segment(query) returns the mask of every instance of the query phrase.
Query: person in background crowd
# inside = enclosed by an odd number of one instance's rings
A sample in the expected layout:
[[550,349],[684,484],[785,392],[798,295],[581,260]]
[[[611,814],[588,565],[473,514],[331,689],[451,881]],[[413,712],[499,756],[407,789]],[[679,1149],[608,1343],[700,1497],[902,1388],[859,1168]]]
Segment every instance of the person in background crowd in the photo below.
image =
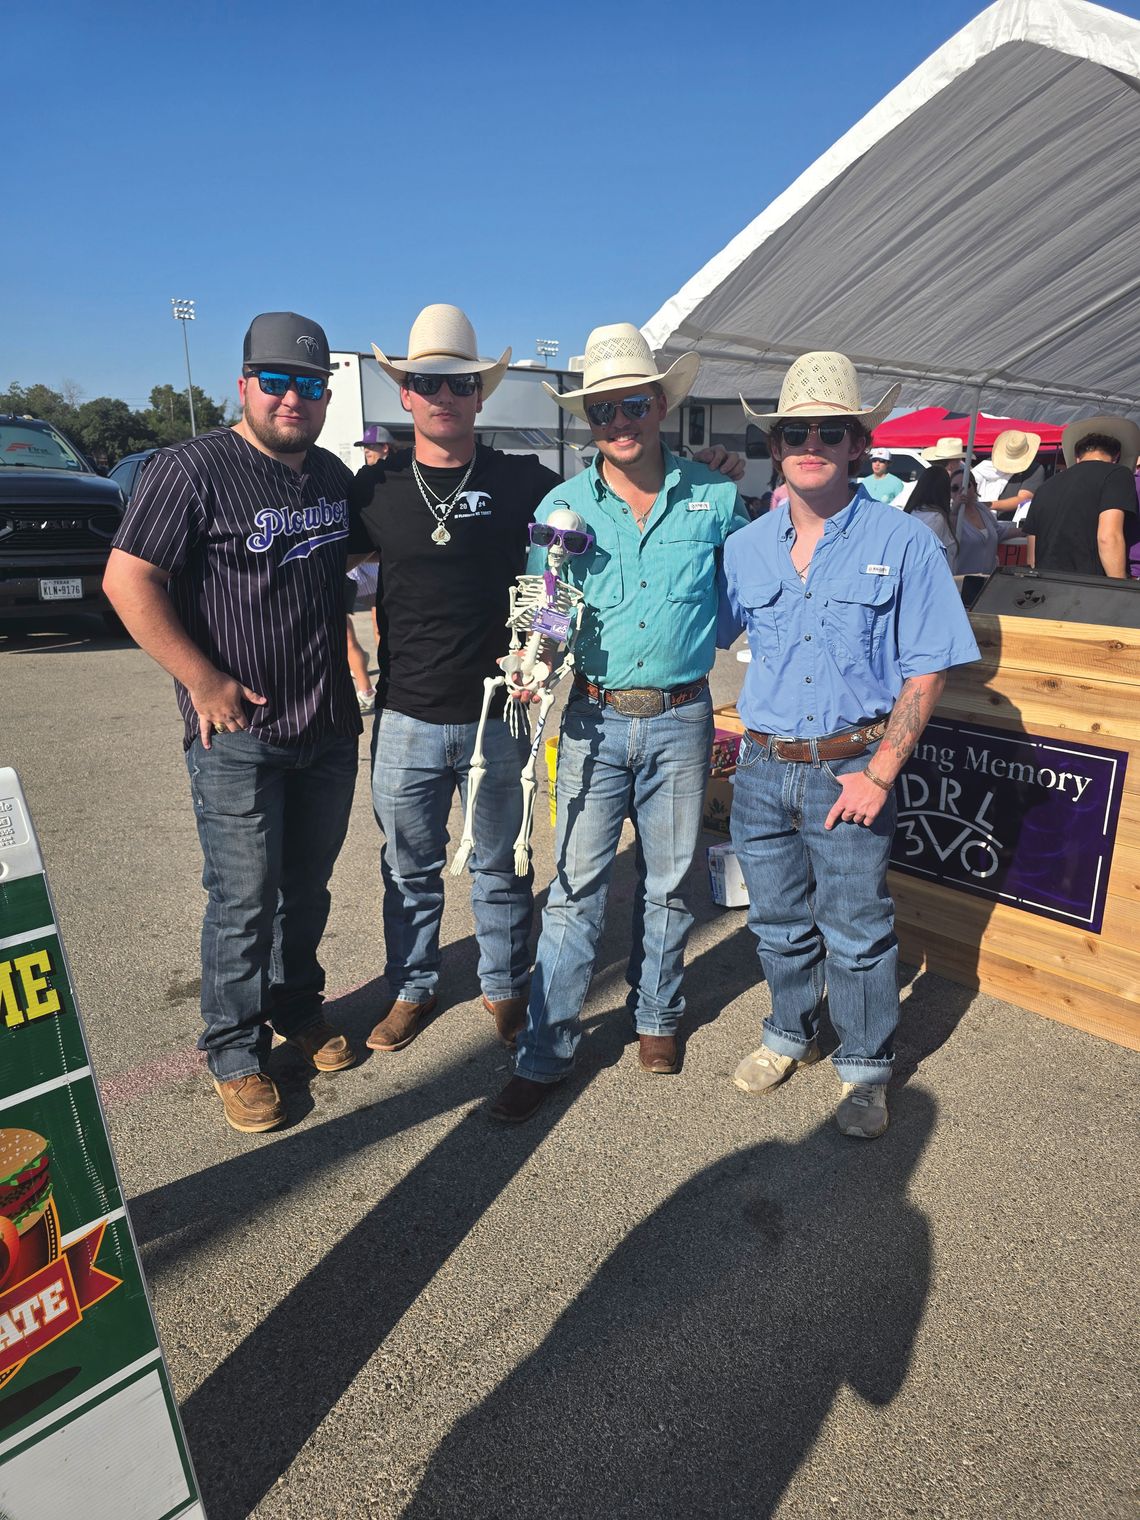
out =
[[904,510],[915,516],[933,531],[944,549],[952,575],[956,569],[958,545],[950,497],[949,472],[953,466],[963,461],[965,450],[961,440],[953,437],[944,437],[921,452],[927,466],[906,498]]
[[275,1030],[320,1071],[340,1071],[355,1059],[347,1041],[321,1015],[324,973],[316,956],[329,911],[328,882],[347,829],[356,778],[361,722],[344,656],[344,585],[352,476],[336,456],[315,446],[328,410],[331,367],[327,338],[319,324],[289,311],[256,316],[245,337],[239,390],[243,411],[239,423],[158,452],[148,464],[113,540],[103,588],[135,641],[175,678],[208,899],[202,934],[202,1047],[230,1126],[245,1133],[270,1130],[286,1117],[278,1090],[264,1068]]
[[1040,435],[1010,428],[998,434],[993,443],[990,459],[977,461],[972,470],[979,500],[994,512],[1013,512],[1028,504],[1036,487],[1043,478],[1043,471],[1033,469],[1041,442]]
[[893,503],[904,489],[904,482],[898,477],[890,473],[891,451],[886,448],[874,447],[869,452],[871,474],[863,479],[864,488],[872,498],[889,504]]
[[978,499],[978,491],[972,474],[966,477],[966,489],[963,495],[964,462],[951,468],[950,479],[951,514],[957,546],[954,573],[960,575],[973,574],[989,576],[997,567],[998,544],[1019,535],[1021,530],[1011,521],[999,521],[989,506]]
[[943,691],[946,668],[978,658],[978,647],[939,545],[908,516],[872,500],[862,486],[850,493],[847,474],[898,397],[897,383],[874,407],[862,406],[855,369],[841,353],[808,353],[793,363],[784,380],[776,413],[748,416],[766,432],[790,486],[790,504],[732,535],[725,544],[717,640],[726,649],[745,629],[752,653],[738,707],[744,725],[729,827],[751,902],[749,917],[772,1001],[762,1045],[738,1066],[733,1081],[749,1096],[762,1096],[819,1056],[817,1037],[825,985],[830,1018],[840,1042],[832,1058],[842,1085],[836,1121],[844,1135],[871,1139],[888,1125],[887,1093],[899,1007],[894,909],[885,881],[896,819],[894,785]]
[[[524,1123],[571,1068],[580,1037],[579,1016],[587,994],[604,919],[610,878],[627,816],[634,825],[637,866],[627,1003],[637,1032],[639,1062],[645,1073],[665,1075],[678,1069],[676,1030],[685,1007],[681,990],[684,946],[692,918],[680,890],[697,846],[714,728],[707,676],[715,655],[718,564],[725,539],[749,521],[732,483],[701,464],[674,456],[660,439],[665,416],[691,391],[700,362],[687,353],[662,372],[638,328],[622,322],[595,329],[586,342],[582,388],[565,393],[544,387],[560,406],[588,422],[597,452],[592,467],[547,495],[536,516],[542,523],[558,508],[578,513],[594,539],[585,552],[569,561],[569,576],[585,598],[585,613],[575,648],[577,671],[561,724],[557,780],[556,871],[543,917],[525,1028],[519,1036],[516,1072],[488,1110],[497,1122]],[[536,550],[531,572],[543,568]]]
[[1037,569],[1120,578],[1127,576],[1128,519],[1136,519],[1138,505],[1133,474],[1140,451],[1140,426],[1125,418],[1108,415],[1084,419],[1068,424],[1062,435],[1062,451],[1067,467],[1062,474],[1051,477],[1036,492],[1022,527],[1028,541],[1029,564]]

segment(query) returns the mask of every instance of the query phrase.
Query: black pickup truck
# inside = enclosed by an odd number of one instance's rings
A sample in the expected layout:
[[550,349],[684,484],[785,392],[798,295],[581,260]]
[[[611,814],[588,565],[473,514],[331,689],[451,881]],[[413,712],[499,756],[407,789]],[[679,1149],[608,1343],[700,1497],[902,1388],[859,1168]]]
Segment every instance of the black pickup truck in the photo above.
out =
[[98,475],[77,449],[52,425],[28,417],[0,414],[0,624],[16,615],[47,611],[47,603],[68,611],[92,611],[101,614],[112,631],[122,631],[101,591],[102,575],[126,500],[118,485]]

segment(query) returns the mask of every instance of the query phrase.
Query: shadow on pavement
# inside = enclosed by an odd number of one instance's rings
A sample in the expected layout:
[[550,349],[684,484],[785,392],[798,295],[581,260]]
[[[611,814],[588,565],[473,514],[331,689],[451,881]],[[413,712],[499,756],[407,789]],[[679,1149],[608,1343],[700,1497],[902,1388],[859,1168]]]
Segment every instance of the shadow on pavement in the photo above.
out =
[[910,1178],[935,1125],[936,1106],[928,1093],[913,1086],[897,1096],[889,1135],[873,1145],[847,1140],[828,1122],[797,1143],[764,1142],[717,1163],[694,1177],[621,1245],[540,1346],[484,1403],[459,1422],[434,1455],[402,1520],[452,1520],[460,1514],[594,1520],[598,1517],[770,1517],[818,1435],[837,1393],[845,1384],[874,1406],[891,1402],[906,1378],[930,1283],[930,1234],[926,1218],[905,1197]]

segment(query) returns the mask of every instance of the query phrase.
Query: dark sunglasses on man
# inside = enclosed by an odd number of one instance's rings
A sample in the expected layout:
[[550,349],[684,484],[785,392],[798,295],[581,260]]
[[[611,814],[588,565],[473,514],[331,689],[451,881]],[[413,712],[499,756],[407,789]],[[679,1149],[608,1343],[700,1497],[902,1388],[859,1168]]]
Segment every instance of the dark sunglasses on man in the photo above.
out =
[[794,447],[800,447],[807,443],[810,433],[815,432],[821,444],[830,447],[838,446],[853,429],[855,425],[849,421],[822,422],[808,421],[777,422],[770,431],[778,442]]
[[655,398],[649,394],[623,398],[620,402],[602,401],[586,405],[586,415],[593,426],[600,427],[609,425],[615,418],[619,409],[629,420],[641,420],[646,416],[653,405]]
[[413,373],[406,376],[407,388],[421,396],[428,397],[436,395],[445,382],[453,396],[467,398],[481,388],[481,377],[475,373],[458,374],[445,376],[419,373]]
[[289,390],[294,390],[301,399],[309,401],[322,400],[328,381],[327,377],[316,375],[298,375],[268,370],[246,371],[246,378],[256,378],[263,394],[279,398],[285,396]]
[[532,546],[548,548],[555,544],[560,545],[569,556],[576,556],[586,552],[595,542],[593,532],[559,528],[546,523],[531,522],[528,527],[529,541]]

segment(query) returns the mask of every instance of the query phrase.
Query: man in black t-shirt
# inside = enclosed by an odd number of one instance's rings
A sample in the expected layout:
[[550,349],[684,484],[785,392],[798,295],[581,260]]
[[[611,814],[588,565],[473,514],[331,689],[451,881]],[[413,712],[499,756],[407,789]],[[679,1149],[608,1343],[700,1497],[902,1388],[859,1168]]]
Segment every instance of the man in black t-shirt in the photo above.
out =
[[348,1043],[320,1015],[325,976],[316,955],[329,910],[328,881],[347,828],[357,768],[361,724],[344,655],[344,584],[352,476],[335,455],[314,446],[327,412],[331,366],[327,338],[318,324],[288,311],[256,316],[246,335],[240,386],[242,421],[157,453],[140,481],[113,541],[103,587],[134,640],[175,678],[208,899],[201,941],[203,1048],[229,1125],[246,1133],[272,1129],[286,1117],[279,1093],[264,1068],[274,1029],[321,1071],[339,1071],[354,1061]]
[[[375,812],[385,839],[381,855],[387,981],[394,1000],[367,1040],[371,1048],[390,1053],[408,1045],[436,1004],[448,817],[456,786],[465,797],[485,679],[507,647],[508,588],[525,567],[529,523],[538,504],[559,479],[534,456],[513,456],[475,443],[475,417],[506,371],[510,349],[497,360],[479,357],[474,331],[465,315],[452,305],[429,305],[412,326],[406,358],[393,363],[377,348],[378,362],[396,382],[415,429],[414,451],[390,459],[382,487],[359,497],[360,525],[350,547],[378,553],[379,678],[372,786]],[[484,741],[486,763],[471,871],[481,989],[501,1040],[511,1046],[526,1014],[533,877],[514,874],[514,843],[522,818],[521,772],[530,746],[499,721],[488,723]]]
[[1137,517],[1137,497],[1132,473],[1140,446],[1140,426],[1121,417],[1102,416],[1071,422],[1062,434],[1062,449],[1068,468],[1046,481],[1036,493],[1022,526],[1028,540],[1029,564],[1035,569],[1122,578],[1127,575],[1126,521]]

